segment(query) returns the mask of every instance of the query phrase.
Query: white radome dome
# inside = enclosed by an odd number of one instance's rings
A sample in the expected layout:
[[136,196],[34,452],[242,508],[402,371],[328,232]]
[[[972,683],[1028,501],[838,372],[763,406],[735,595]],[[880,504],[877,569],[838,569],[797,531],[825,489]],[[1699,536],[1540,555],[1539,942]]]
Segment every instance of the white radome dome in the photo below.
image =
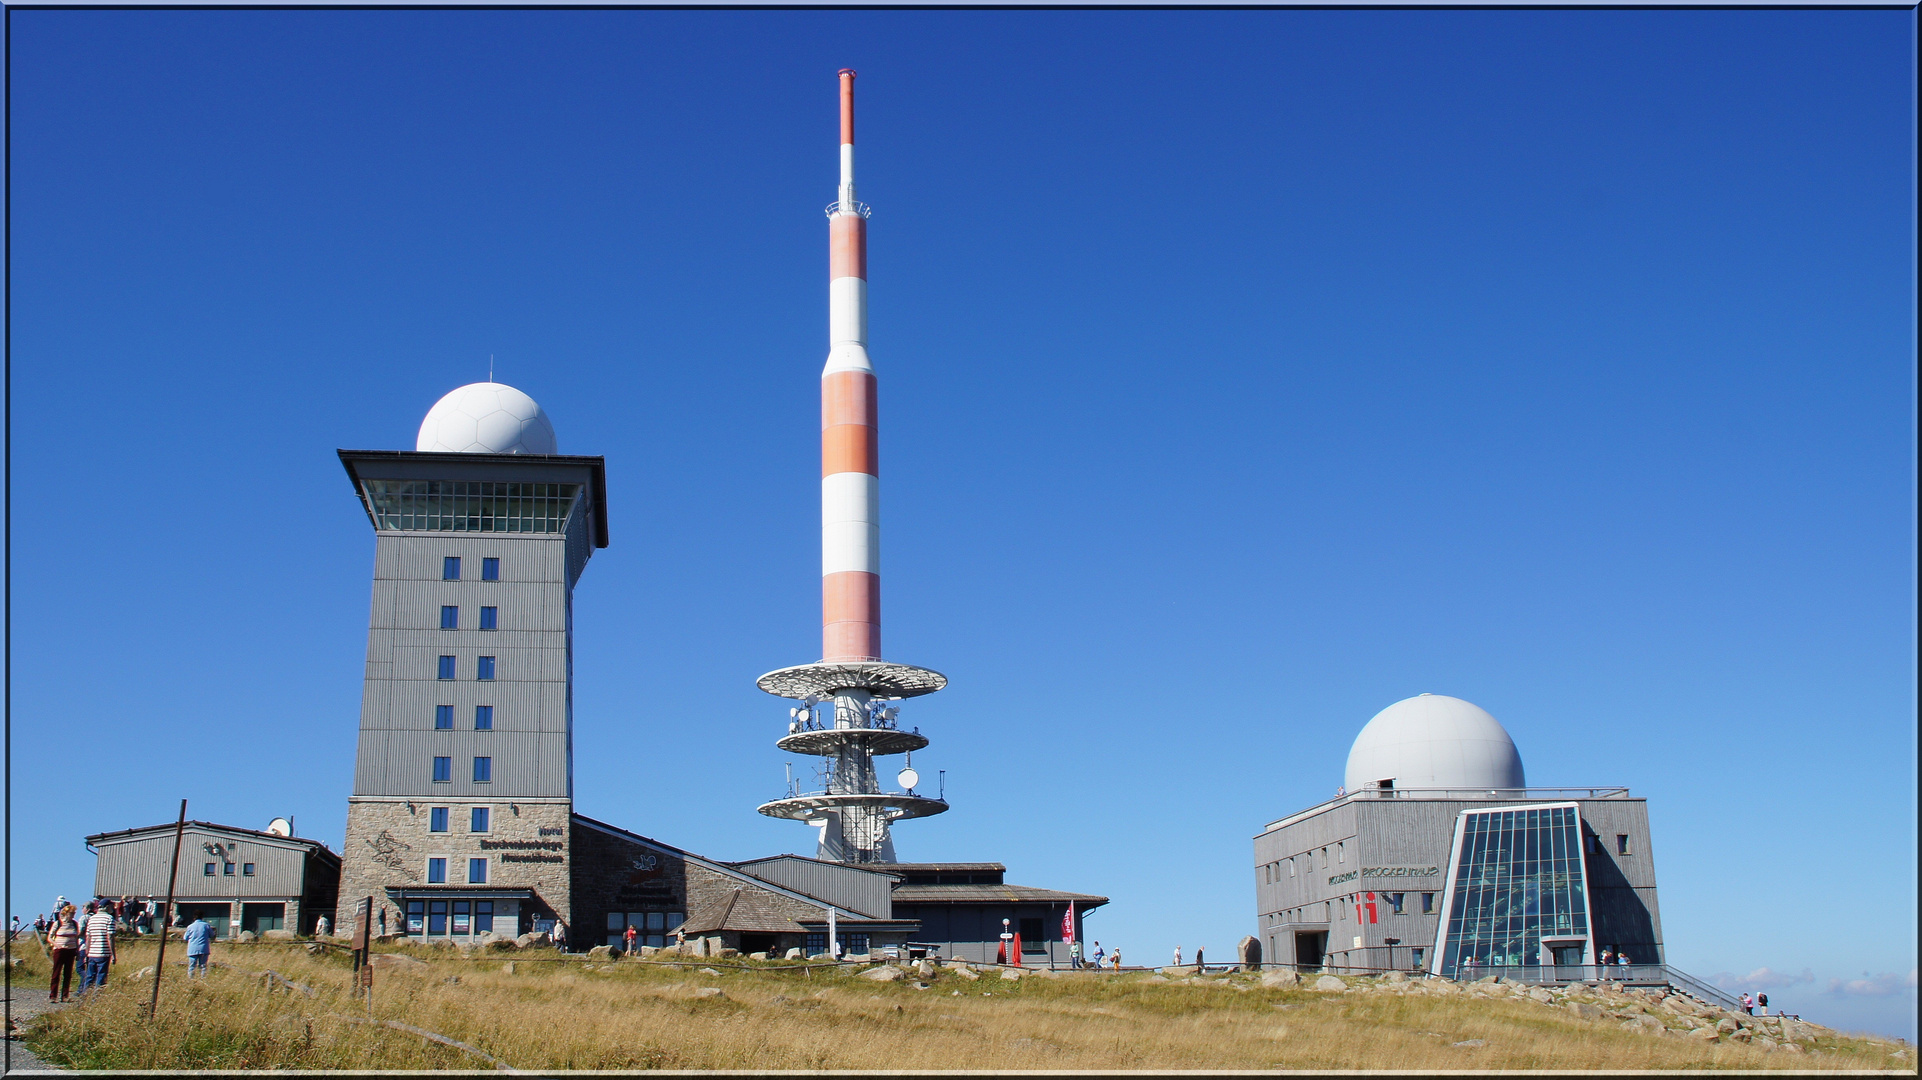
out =
[[1345,786],[1349,792],[1375,787],[1381,780],[1392,779],[1394,788],[1502,789],[1526,787],[1523,765],[1514,742],[1496,718],[1472,703],[1445,695],[1424,694],[1394,703],[1376,714],[1363,728],[1352,746],[1345,770]]
[[514,387],[492,382],[465,385],[446,394],[430,409],[419,429],[416,450],[424,452],[447,452],[550,455],[558,453],[554,429],[547,415],[533,399]]

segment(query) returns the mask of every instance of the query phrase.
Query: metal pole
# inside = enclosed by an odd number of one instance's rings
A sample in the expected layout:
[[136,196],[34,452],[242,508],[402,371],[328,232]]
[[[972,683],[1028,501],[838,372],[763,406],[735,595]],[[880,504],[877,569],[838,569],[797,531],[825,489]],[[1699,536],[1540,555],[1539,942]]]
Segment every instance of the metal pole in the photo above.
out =
[[161,913],[161,923],[149,1014],[151,1020],[157,1015],[157,1005],[162,973],[164,969],[164,956],[168,925],[172,920],[179,855],[182,843],[187,800],[182,798],[177,824],[166,906]]

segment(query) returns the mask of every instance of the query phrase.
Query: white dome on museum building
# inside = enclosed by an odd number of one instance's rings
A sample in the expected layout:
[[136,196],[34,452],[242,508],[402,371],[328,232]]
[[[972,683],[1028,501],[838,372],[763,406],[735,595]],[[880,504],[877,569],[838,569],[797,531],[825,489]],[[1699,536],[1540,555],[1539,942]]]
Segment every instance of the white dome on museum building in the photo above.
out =
[[1523,765],[1514,742],[1496,718],[1472,703],[1445,695],[1424,694],[1394,703],[1376,714],[1356,737],[1347,761],[1344,784],[1349,792],[1378,787],[1383,780],[1391,780],[1394,788],[1502,789],[1526,787]]
[[558,453],[554,429],[543,409],[530,397],[512,386],[491,382],[464,385],[443,396],[430,410],[419,428],[416,450],[424,452],[446,452],[551,455]]

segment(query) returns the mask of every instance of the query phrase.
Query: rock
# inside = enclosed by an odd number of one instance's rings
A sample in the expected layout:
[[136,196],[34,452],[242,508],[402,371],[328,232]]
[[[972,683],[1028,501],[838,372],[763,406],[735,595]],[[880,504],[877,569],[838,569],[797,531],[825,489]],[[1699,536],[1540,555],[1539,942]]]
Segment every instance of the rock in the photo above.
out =
[[247,943],[257,941],[258,935],[252,931],[243,930],[233,935],[232,942],[239,943]]
[[1029,969],[1024,969],[1027,973],[1040,978],[1051,979],[1060,978],[1059,974],[1051,968],[1039,967]]
[[923,979],[933,978],[935,969],[934,966],[929,960],[924,959],[915,964],[915,969],[918,976]]
[[1342,979],[1329,975],[1323,975],[1315,981],[1312,988],[1319,991],[1341,991],[1347,989],[1347,985]]
[[510,961],[503,964],[500,970],[504,974],[514,974],[516,970],[516,966],[515,962]]
[[881,965],[860,973],[858,977],[879,982],[888,982],[900,980],[904,976],[900,970],[891,966]]
[[1259,940],[1253,936],[1244,936],[1237,945],[1237,953],[1240,969],[1245,970],[1258,970],[1262,962],[1262,952]]
[[261,933],[260,937],[265,940],[282,941],[290,941],[297,940],[298,936],[294,931],[285,929],[270,929]]
[[1290,987],[1299,986],[1301,982],[1300,976],[1292,971],[1267,971],[1262,974],[1260,984],[1266,988]]
[[310,942],[305,946],[305,950],[308,954],[317,956],[325,953],[326,947],[319,942]]
[[405,970],[424,970],[431,966],[426,962],[402,953],[376,953],[369,956],[368,963],[376,969]]
[[804,959],[803,949],[798,948],[790,948],[784,955],[784,959],[789,960],[800,960]]
[[613,958],[614,947],[606,945],[598,945],[589,949],[586,954],[590,960],[608,960]]
[[1538,986],[1529,990],[1526,996],[1533,1000],[1543,1004],[1551,1004],[1554,1000],[1554,995],[1549,991],[1542,987]]
[[1779,1047],[1780,1051],[1798,1055],[1805,1054],[1804,1048],[1793,1042],[1782,1042]]
[[637,951],[637,956],[643,959],[652,957],[665,950],[664,947],[640,946]]
[[695,989],[694,994],[695,998],[726,1000],[726,995],[719,987],[703,987]]
[[1816,1036],[1816,1031],[1813,1025],[1794,1019],[1783,1019],[1781,1029],[1784,1040],[1813,1040]]
[[1702,1010],[1694,1003],[1685,998],[1675,995],[1669,995],[1661,1000],[1660,1004],[1679,1015],[1694,1016],[1700,1014]]
[[1170,981],[1165,976],[1158,974],[1152,974],[1141,980],[1143,982],[1162,983],[1166,983]]
[[697,973],[713,976],[719,976],[723,974],[718,970],[710,967],[697,968]]
[[969,981],[974,981],[979,979],[979,974],[964,964],[963,965],[953,966],[950,969],[953,973]]
[[134,973],[130,978],[136,982],[146,979],[152,976],[155,970],[153,966],[149,965]]
[[1470,1039],[1453,1043],[1453,1046],[1460,1048],[1470,1048],[1479,1047],[1485,1045],[1485,1041],[1480,1039]]
[[1641,1034],[1652,1035],[1660,1035],[1665,1033],[1666,1027],[1660,1020],[1651,1016],[1641,1015],[1621,1022],[1621,1029]]
[[518,936],[515,940],[515,944],[521,948],[537,947],[549,944],[549,938],[547,934],[542,932],[529,932]]
[[1000,978],[1009,981],[1018,981],[1023,977],[1023,973],[1022,969],[1007,967],[1000,968]]
[[1564,1007],[1579,1018],[1592,1021],[1603,1019],[1605,1014],[1600,1007],[1586,1002],[1573,1001],[1565,1003]]
[[1500,977],[1496,975],[1490,975],[1473,980],[1473,983],[1479,985],[1493,985],[1500,983]]
[[1754,1032],[1747,1028],[1737,1027],[1735,1031],[1726,1033],[1729,1038],[1739,1043],[1748,1044],[1756,1037]]
[[1714,1026],[1717,1032],[1723,1034],[1731,1034],[1738,1030],[1739,1026],[1734,1020],[1725,1018],[1716,1022]]
[[1705,1025],[1689,1031],[1684,1037],[1695,1040],[1713,1043],[1720,1041],[1720,1035],[1714,1027]]
[[1400,971],[1390,971],[1384,978],[1385,983],[1391,985],[1400,985],[1408,983],[1409,979],[1407,975]]
[[748,954],[747,958],[756,961],[766,961],[770,959],[770,953],[765,951],[756,951]]
[[1776,1040],[1765,1035],[1753,1037],[1751,1045],[1766,1052],[1772,1052],[1776,1050],[1779,1045]]
[[723,946],[719,949],[718,958],[727,958],[738,957],[740,954],[738,950],[730,947]]

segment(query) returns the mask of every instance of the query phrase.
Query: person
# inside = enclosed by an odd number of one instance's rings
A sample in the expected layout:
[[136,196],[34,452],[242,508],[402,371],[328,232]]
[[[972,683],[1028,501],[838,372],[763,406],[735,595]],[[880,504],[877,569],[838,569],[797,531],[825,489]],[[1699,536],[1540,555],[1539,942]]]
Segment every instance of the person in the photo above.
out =
[[317,918],[315,928],[315,936],[324,938],[330,936],[331,924],[329,917],[323,913]]
[[1178,967],[1182,965],[1182,952],[1180,946],[1177,945],[1174,949],[1173,958],[1173,966]]
[[49,1001],[70,1001],[72,976],[82,939],[82,932],[70,904],[56,911],[55,921],[47,937],[52,963],[52,974],[49,992]]
[[1112,964],[1115,971],[1119,972],[1121,968],[1122,960],[1121,952],[1118,948],[1112,955]]
[[48,920],[43,912],[37,915],[34,926],[37,935],[44,937],[48,928]]
[[1106,954],[1098,941],[1094,941],[1092,945],[1091,957],[1091,961],[1094,967],[1098,970],[1102,965]]
[[1599,955],[1599,961],[1600,965],[1605,966],[1610,965],[1613,961],[1613,951],[1611,947],[1604,947]]
[[1768,1016],[1768,997],[1766,993],[1758,993],[1756,1000],[1756,1004],[1761,1010],[1760,1016]]
[[206,976],[210,959],[213,927],[197,915],[193,922],[186,927],[183,936],[187,949],[188,977],[194,977],[197,972],[202,977]]
[[634,955],[636,951],[636,941],[638,937],[638,933],[634,925],[630,923],[626,928],[623,936],[625,953],[629,955]]
[[19,914],[13,915],[10,923],[8,936],[10,941],[17,937],[20,931],[20,926],[21,920]]
[[1618,949],[1616,955],[1616,966],[1626,966],[1631,962],[1627,953]]
[[1080,942],[1077,940],[1070,943],[1069,951],[1070,955],[1071,968],[1078,969],[1082,967]]
[[1742,1011],[1753,1017],[1755,1014],[1755,999],[1749,996],[1749,992],[1745,989],[1742,993]]
[[555,948],[559,951],[566,952],[566,931],[564,922],[557,919],[554,924],[552,932],[552,938]]
[[114,959],[114,938],[115,922],[110,905],[89,903],[89,913],[82,925],[82,933],[84,937],[82,967],[82,992],[84,996],[91,988],[104,986],[109,968]]

